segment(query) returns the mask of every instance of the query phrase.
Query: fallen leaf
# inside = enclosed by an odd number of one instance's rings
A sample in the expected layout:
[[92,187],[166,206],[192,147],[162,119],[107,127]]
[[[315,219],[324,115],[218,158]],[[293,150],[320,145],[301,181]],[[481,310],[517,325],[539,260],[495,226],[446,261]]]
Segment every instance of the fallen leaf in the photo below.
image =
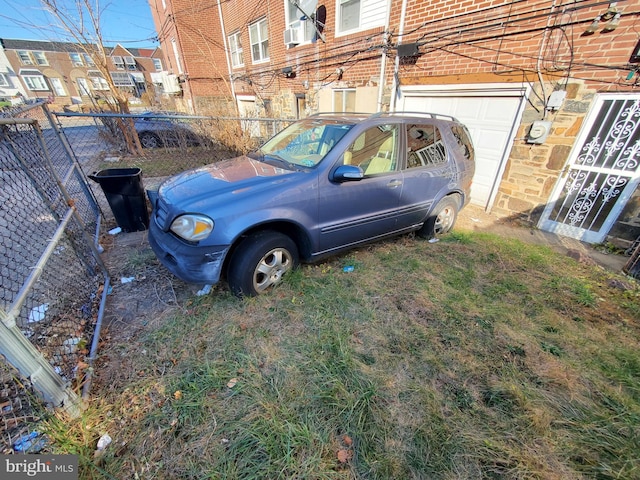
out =
[[178,400],[182,398],[182,393],[180,390],[176,390],[173,395],[176,400]]
[[228,388],[232,388],[236,385],[238,381],[237,378],[233,378],[228,382],[227,386]]
[[342,449],[337,452],[337,457],[339,462],[342,463],[346,463],[350,460],[351,456],[351,455],[350,451],[343,449]]
[[353,444],[353,440],[348,435],[344,435],[343,440],[344,445],[349,447]]

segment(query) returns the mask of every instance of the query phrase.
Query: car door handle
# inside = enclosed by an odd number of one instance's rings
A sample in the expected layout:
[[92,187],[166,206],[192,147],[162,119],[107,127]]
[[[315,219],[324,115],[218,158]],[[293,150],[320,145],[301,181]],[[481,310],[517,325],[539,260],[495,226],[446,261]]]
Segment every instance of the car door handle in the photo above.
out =
[[392,188],[396,188],[402,185],[403,182],[400,180],[395,179],[397,180],[393,180],[388,183],[387,182],[387,187]]

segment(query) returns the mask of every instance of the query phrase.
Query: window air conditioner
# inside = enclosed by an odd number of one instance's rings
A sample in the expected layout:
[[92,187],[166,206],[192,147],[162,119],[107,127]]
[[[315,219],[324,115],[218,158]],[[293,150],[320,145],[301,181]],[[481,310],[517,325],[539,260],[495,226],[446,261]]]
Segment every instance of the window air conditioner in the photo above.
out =
[[181,87],[180,87],[177,75],[173,74],[167,74],[164,78],[162,83],[163,85],[163,89],[164,93],[181,93]]
[[289,46],[293,46],[301,43],[305,41],[305,21],[299,20],[298,21],[291,23],[288,28],[284,31],[284,41],[285,45]]

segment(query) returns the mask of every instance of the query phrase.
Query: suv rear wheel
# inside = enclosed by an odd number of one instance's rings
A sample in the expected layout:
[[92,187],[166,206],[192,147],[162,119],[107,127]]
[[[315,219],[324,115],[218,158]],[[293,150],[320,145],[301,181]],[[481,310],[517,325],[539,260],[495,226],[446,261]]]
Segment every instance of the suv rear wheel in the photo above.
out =
[[230,260],[227,278],[230,289],[236,296],[254,296],[264,293],[272,287],[280,283],[284,275],[298,265],[299,261],[298,249],[295,243],[287,236],[274,231],[267,231],[252,235],[242,240]]
[[459,202],[456,196],[450,196],[442,199],[433,210],[432,213],[421,228],[417,233],[421,238],[429,238],[438,237],[451,231],[455,223],[459,209]]

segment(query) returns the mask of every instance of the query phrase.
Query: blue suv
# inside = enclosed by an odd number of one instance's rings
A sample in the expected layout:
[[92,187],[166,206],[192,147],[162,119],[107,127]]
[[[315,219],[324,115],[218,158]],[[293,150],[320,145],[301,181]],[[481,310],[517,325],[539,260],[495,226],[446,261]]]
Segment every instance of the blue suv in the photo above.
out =
[[473,146],[467,128],[453,117],[426,113],[396,112],[373,114],[319,114],[297,121],[276,135],[255,152],[182,173],[165,181],[154,197],[149,233],[150,245],[163,265],[179,278],[189,283],[214,284],[225,278],[232,292],[239,296],[261,294],[280,282],[284,274],[302,261],[312,262],[368,242],[413,231],[426,239],[446,233],[453,227],[457,214],[468,202],[475,167]]

